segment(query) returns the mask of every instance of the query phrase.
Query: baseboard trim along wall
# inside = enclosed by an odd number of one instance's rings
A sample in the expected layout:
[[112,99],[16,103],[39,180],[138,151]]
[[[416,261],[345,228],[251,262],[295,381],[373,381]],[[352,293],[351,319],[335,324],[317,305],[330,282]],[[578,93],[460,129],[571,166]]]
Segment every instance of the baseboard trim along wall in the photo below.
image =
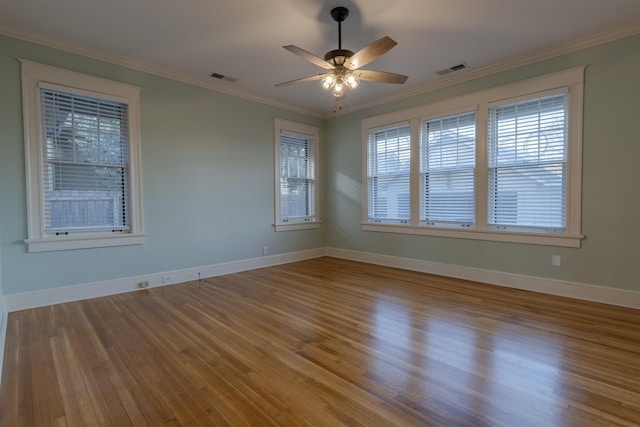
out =
[[326,252],[324,248],[308,250],[221,263],[203,266],[124,278],[90,283],[73,285],[38,291],[34,291],[5,295],[6,312],[11,312],[26,309],[51,305],[140,290],[136,285],[141,282],[149,282],[148,288],[164,286],[228,274],[272,266],[324,256]]
[[595,302],[631,308],[640,309],[640,292],[615,288],[524,275],[428,261],[334,248],[326,248],[326,254],[333,257],[421,272],[474,281],[495,285]]
[[308,250],[222,263],[192,268],[162,272],[119,279],[68,286],[39,291],[35,291],[5,295],[5,314],[3,320],[3,327],[6,331],[6,313],[26,309],[110,295],[138,290],[137,283],[148,281],[150,288],[217,276],[304,260],[323,256],[327,256],[457,278],[513,288],[632,308],[640,310],[640,292],[517,274],[400,257],[335,248],[320,248]]

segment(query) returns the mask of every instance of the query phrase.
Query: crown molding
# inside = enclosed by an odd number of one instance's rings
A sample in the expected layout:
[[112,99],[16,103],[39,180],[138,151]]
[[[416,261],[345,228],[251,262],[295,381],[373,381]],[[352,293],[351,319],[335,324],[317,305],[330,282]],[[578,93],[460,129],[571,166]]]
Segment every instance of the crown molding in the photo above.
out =
[[0,34],[25,41],[75,54],[146,73],[195,86],[232,96],[314,117],[323,118],[322,114],[317,111],[309,110],[285,103],[257,96],[253,94],[214,82],[208,77],[198,77],[178,72],[168,68],[156,66],[143,61],[83,46],[66,41],[51,38],[44,35],[0,24]]
[[267,105],[319,118],[326,119],[347,114],[407,98],[520,67],[639,34],[640,34],[640,20],[629,24],[600,32],[552,47],[524,55],[481,68],[469,70],[460,74],[446,78],[369,102],[348,107],[337,113],[328,113],[305,109],[289,104],[257,96],[253,94],[213,82],[204,77],[196,77],[134,59],[90,48],[5,25],[0,25],[0,34],[91,58],[188,84]]
[[333,116],[346,114],[400,100],[487,76],[514,69],[531,64],[596,46],[640,34],[640,20],[632,23],[594,34],[549,48],[541,50],[477,69],[472,69],[457,75],[449,77],[414,88],[403,91],[396,94],[358,105],[351,108],[343,109],[340,113]]

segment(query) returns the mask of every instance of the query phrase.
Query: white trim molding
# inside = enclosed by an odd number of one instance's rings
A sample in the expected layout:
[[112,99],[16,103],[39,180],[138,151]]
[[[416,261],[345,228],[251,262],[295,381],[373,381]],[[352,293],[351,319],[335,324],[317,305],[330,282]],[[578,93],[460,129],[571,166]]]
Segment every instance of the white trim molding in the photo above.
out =
[[[144,244],[141,178],[139,107],[139,98],[140,88],[134,86],[19,58],[21,66],[24,138],[27,198],[28,237],[25,241],[29,252],[35,252],[126,245]],[[129,232],[101,231],[56,234],[45,229],[45,213],[46,209],[44,184],[47,180],[42,167],[47,162],[42,152],[44,133],[42,122],[41,88],[57,88],[66,93],[88,96],[120,102],[127,105],[128,135],[128,178],[129,210]]]
[[[320,217],[320,190],[319,161],[320,131],[318,127],[282,119],[275,117],[274,122],[274,186],[275,216],[274,225],[275,231],[286,231],[316,228],[320,228],[321,224]],[[282,207],[283,202],[282,185],[282,145],[288,146],[296,140],[294,144],[306,142],[306,167],[302,175],[300,171],[296,171],[296,178],[305,179],[310,190],[306,195],[306,203],[308,211],[304,217],[296,218],[283,218]]]
[[327,256],[380,265],[467,280],[511,288],[607,304],[636,309],[640,309],[640,292],[636,291],[546,278],[456,265],[408,258],[335,248],[326,248]]
[[6,312],[12,312],[27,309],[111,295],[139,290],[137,284],[141,282],[149,282],[148,288],[164,286],[191,281],[283,264],[324,256],[325,252],[324,248],[308,250],[221,263],[183,269],[96,282],[66,286],[50,289],[11,294],[5,295]]
[[114,54],[51,37],[38,33],[7,25],[0,25],[0,34],[91,58],[203,88],[283,109],[321,118],[329,118],[350,113],[454,85],[552,58],[640,34],[640,20],[629,24],[607,30],[545,49],[477,69],[472,69],[466,72],[409,89],[396,94],[369,102],[351,106],[347,106],[338,112],[322,113],[261,97],[254,94],[214,82],[209,78],[197,77],[128,57]]
[[499,73],[522,67],[527,65],[557,57],[640,34],[640,20],[629,24],[607,30],[545,49],[506,60],[476,69],[472,69],[441,79],[382,98],[370,102],[357,105],[351,108],[347,107],[332,115],[344,115],[357,111],[382,105],[425,93],[430,92]]
[[130,69],[147,73],[197,87],[275,107],[315,117],[322,118],[323,116],[316,111],[305,109],[282,102],[261,97],[247,91],[241,90],[219,83],[209,77],[200,77],[181,72],[165,67],[159,66],[130,57],[123,56],[65,41],[34,32],[6,25],[0,25],[0,34],[44,46],[102,61]]
[[[579,248],[584,237],[581,233],[582,124],[584,75],[586,66],[578,66],[560,71],[397,111],[367,118],[361,120],[362,181],[365,185],[362,194],[362,213],[361,224],[364,231],[385,232],[522,243]],[[562,218],[565,223],[561,229],[546,230],[542,227],[514,227],[503,230],[492,225],[488,219],[490,193],[487,184],[491,166],[488,155],[490,145],[489,130],[486,125],[490,112],[496,105],[540,99],[547,96],[561,94],[566,97],[567,125],[566,150],[566,163],[563,167],[566,184],[566,203],[562,206],[555,206],[566,211]],[[420,214],[420,208],[425,194],[420,183],[422,173],[419,159],[422,155],[420,130],[424,123],[432,119],[461,113],[475,112],[476,137],[474,141],[476,153],[473,186],[474,190],[473,207],[475,214],[472,222],[447,226],[426,224]],[[372,214],[372,203],[369,199],[373,184],[370,174],[370,162],[377,154],[370,154],[370,145],[374,142],[373,136],[387,129],[395,129],[399,126],[409,126],[409,165],[399,165],[395,173],[408,174],[408,186],[397,192],[396,196],[407,195],[411,215],[405,219],[387,219],[382,215]]]
[[512,288],[636,309],[640,309],[640,292],[636,291],[546,278],[415,259],[337,248],[319,248],[301,251],[190,268],[97,282],[67,286],[58,288],[5,295],[5,308],[3,327],[6,333],[6,313],[27,309],[111,295],[139,290],[137,283],[147,280],[150,288],[169,285],[202,279],[326,256],[438,275]]

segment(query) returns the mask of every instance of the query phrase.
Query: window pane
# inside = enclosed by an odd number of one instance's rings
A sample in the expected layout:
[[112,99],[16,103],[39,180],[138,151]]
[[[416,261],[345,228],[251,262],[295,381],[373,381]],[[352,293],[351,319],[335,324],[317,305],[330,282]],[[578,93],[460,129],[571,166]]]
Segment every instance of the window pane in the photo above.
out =
[[465,225],[474,223],[475,211],[474,205],[475,201],[474,192],[476,139],[475,111],[439,118],[422,121],[421,140],[421,206],[420,221],[429,225]]
[[281,212],[282,218],[302,218],[310,216],[310,184],[308,180],[285,178],[281,178]]
[[409,201],[410,189],[410,125],[395,127],[371,132],[369,136],[368,159],[369,219],[405,221],[410,220],[410,205]]
[[498,107],[490,109],[489,122],[489,224],[499,228],[544,228],[556,231],[564,231],[566,224],[566,214],[567,94],[561,94]]
[[312,151],[313,140],[309,137],[281,132],[280,137],[280,214],[282,220],[301,219],[312,219],[315,211],[314,202],[314,177]]
[[99,229],[127,229],[129,205],[127,104],[108,101],[45,89],[41,89],[44,131],[43,152],[44,156],[43,171],[43,181],[45,212],[45,227],[47,231],[63,232]]

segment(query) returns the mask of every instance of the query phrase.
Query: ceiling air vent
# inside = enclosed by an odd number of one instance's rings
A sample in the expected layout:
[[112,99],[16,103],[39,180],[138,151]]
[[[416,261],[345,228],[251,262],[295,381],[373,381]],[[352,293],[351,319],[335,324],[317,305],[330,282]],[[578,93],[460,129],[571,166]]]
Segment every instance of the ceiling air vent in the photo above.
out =
[[468,68],[468,64],[464,63],[460,63],[460,64],[438,71],[437,72],[438,75],[445,75],[450,73],[453,72]]
[[237,79],[232,77],[227,76],[217,73],[214,72],[210,74],[210,78],[211,77],[228,82],[233,83],[237,81]]

